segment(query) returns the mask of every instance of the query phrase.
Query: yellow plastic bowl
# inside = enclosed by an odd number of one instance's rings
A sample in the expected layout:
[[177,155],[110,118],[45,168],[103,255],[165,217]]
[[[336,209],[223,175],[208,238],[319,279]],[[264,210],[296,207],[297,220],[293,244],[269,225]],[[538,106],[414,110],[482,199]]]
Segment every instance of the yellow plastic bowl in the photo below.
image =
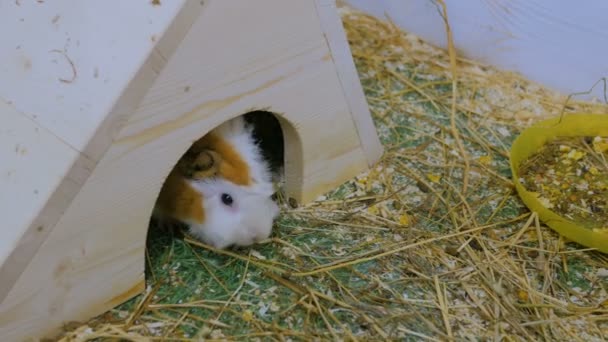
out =
[[538,214],[540,220],[556,232],[570,240],[590,248],[595,248],[604,253],[608,253],[608,226],[603,229],[591,229],[583,227],[574,222],[563,217],[543,206],[532,192],[527,191],[519,181],[519,167],[523,161],[535,153],[547,142],[557,137],[592,136],[608,136],[608,115],[596,114],[570,114],[562,116],[561,121],[559,117],[539,122],[523,131],[516,139],[511,147],[510,160],[513,179],[518,194],[527,207]]

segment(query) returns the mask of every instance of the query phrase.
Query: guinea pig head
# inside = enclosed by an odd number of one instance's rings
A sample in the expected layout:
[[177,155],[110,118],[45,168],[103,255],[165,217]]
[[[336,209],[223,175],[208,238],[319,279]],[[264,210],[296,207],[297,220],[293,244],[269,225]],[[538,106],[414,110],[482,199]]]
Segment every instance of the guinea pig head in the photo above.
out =
[[217,248],[224,248],[232,245],[247,246],[269,237],[271,233],[274,219],[279,215],[279,208],[272,198],[273,188],[267,162],[263,160],[261,152],[253,139],[251,132],[242,119],[234,119],[216,129],[194,144],[181,172],[185,175],[193,190],[201,193],[204,216],[204,221],[189,223],[190,230],[193,235]]
[[203,241],[217,248],[225,248],[232,245],[241,246],[247,246],[268,238],[271,233],[274,219],[278,216],[279,210],[278,206],[271,198],[271,193],[257,190],[235,184],[221,178],[212,178],[193,182],[194,189],[200,191],[203,197],[203,203],[205,218],[202,223],[190,225],[190,232]]

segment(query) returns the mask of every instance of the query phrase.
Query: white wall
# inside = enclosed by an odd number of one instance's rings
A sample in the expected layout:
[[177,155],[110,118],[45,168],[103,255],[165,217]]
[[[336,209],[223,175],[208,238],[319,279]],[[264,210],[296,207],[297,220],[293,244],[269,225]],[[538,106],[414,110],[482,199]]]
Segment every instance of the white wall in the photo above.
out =
[[[586,91],[602,77],[608,77],[608,0],[567,1],[563,0],[445,0],[456,47],[470,58],[475,59],[502,69],[520,72],[528,78],[565,93]],[[445,27],[439,14],[439,7],[431,0],[345,0],[352,6],[383,19],[387,12],[393,21],[406,30],[435,45],[446,47]],[[603,89],[600,85],[592,92],[595,97],[603,98]]]

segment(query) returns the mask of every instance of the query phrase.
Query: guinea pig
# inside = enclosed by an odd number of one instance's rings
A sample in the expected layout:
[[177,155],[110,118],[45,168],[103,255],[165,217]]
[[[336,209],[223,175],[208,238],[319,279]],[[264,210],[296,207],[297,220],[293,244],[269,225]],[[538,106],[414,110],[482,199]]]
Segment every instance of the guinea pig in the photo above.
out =
[[222,249],[232,246],[248,246],[270,237],[275,218],[279,215],[279,207],[271,198],[274,192],[269,166],[252,134],[252,127],[241,117],[237,117],[218,126],[193,144],[172,170],[162,187],[154,209],[153,217],[162,222],[175,221],[185,224],[193,236],[215,248]]

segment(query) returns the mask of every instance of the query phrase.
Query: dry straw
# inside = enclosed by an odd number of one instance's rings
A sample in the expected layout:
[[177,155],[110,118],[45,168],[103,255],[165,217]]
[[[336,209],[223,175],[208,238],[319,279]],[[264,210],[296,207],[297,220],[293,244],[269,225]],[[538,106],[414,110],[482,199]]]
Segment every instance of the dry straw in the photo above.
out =
[[[598,102],[579,102],[554,93],[515,74],[499,71],[458,56],[452,42],[446,52],[398,29],[394,24],[346,9],[342,14],[353,55],[386,153],[376,167],[308,206],[293,209],[286,206],[272,239],[251,249],[216,251],[191,239],[155,234],[148,245],[149,291],[126,304],[86,324],[70,326],[62,341],[108,340],[153,341],[228,340],[380,340],[404,338],[414,340],[514,340],[599,341],[608,334],[608,256],[565,241],[539,222],[537,215],[528,211],[514,192],[509,169],[509,146],[521,129],[540,119],[571,112],[608,113],[607,105]],[[442,2],[437,3],[449,33],[448,17]]]

